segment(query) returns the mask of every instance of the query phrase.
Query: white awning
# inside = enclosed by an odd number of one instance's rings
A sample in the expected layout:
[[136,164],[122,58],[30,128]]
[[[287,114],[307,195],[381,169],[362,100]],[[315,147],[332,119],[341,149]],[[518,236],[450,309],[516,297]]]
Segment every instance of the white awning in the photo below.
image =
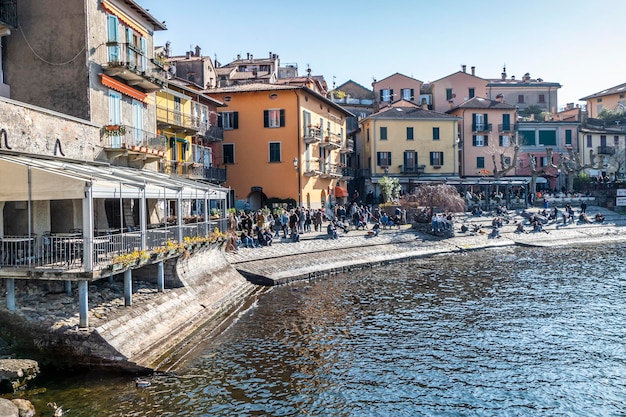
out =
[[140,198],[143,190],[147,199],[225,199],[228,193],[227,189],[208,183],[169,176],[158,172],[124,167],[112,166],[108,164],[38,158],[22,155],[0,154],[0,178],[4,179],[0,188],[0,201],[52,200],[71,199],[81,199],[85,197],[86,188],[91,185],[93,198]]

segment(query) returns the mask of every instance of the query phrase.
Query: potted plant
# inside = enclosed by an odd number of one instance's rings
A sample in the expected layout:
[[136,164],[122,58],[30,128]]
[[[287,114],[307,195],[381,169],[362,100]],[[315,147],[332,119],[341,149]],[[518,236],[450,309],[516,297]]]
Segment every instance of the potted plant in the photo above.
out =
[[124,125],[108,125],[104,126],[103,131],[105,136],[121,136],[125,134],[126,132],[126,126]]

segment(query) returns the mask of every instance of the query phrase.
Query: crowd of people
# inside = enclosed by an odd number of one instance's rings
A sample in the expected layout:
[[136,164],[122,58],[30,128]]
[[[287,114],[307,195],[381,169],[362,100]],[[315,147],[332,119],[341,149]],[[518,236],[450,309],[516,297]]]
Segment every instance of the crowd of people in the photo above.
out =
[[240,248],[256,248],[266,246],[271,246],[274,240],[280,238],[284,241],[299,242],[302,234],[314,232],[324,232],[323,223],[327,221],[326,232],[330,239],[338,238],[338,229],[346,233],[351,230],[373,231],[367,235],[377,236],[381,228],[401,225],[406,222],[406,211],[398,208],[393,216],[388,215],[385,211],[365,204],[358,204],[354,202],[346,205],[340,204],[335,206],[333,210],[311,209],[303,207],[278,209],[272,212],[268,210],[240,210],[230,215],[230,228],[232,235],[228,245],[229,251],[236,251]]

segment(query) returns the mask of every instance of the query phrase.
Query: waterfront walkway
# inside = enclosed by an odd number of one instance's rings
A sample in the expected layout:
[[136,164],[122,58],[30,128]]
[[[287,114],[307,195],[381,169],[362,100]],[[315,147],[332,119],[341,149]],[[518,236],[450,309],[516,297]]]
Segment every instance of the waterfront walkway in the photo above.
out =
[[[626,240],[626,217],[596,206],[586,209],[590,219],[600,212],[605,215],[605,222],[586,224],[578,222],[564,224],[561,216],[557,222],[551,221],[544,225],[544,232],[531,232],[532,228],[525,222],[526,233],[515,233],[518,223],[527,220],[518,212],[513,212],[500,230],[500,238],[490,238],[491,222],[496,215],[474,216],[467,214],[457,214],[454,225],[455,237],[441,238],[428,233],[419,232],[408,225],[381,230],[379,236],[372,237],[362,230],[352,230],[347,233],[339,232],[339,238],[335,240],[327,238],[324,226],[321,232],[312,232],[301,234],[301,241],[296,243],[286,239],[275,239],[272,246],[251,249],[242,248],[236,253],[227,253],[226,258],[237,270],[253,282],[266,285],[274,285],[367,267],[443,253],[450,253],[494,247],[515,245],[534,246],[552,246],[595,243]],[[470,230],[464,233],[459,230],[465,224]],[[531,208],[527,212],[538,213],[541,209]],[[577,217],[580,209],[575,209]]]

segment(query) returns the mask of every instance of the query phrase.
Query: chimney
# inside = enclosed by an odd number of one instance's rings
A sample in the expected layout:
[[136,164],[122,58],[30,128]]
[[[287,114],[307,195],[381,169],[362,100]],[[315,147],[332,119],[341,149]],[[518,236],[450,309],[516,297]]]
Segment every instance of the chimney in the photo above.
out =
[[472,66],[471,69],[471,75],[475,76],[475,66]]
[[513,80],[515,80],[515,76],[513,74],[511,77],[511,80],[515,81]]
[[248,61],[250,58],[250,54],[248,51],[247,56]]
[[201,55],[201,48],[197,45],[196,44],[195,51],[195,56],[200,57]]
[[503,103],[504,99],[503,101],[503,96],[502,94],[498,94],[496,97],[496,100],[501,103]]
[[241,55],[239,54],[237,54],[237,60],[240,60],[241,59]]
[[462,65],[462,70],[464,74],[466,71],[466,65]]
[[191,51],[187,51],[186,54],[186,59],[190,59],[192,53]]
[[503,69],[503,71],[501,75],[501,78],[503,81],[506,80],[506,75],[507,77],[506,70],[506,66],[504,66]]
[[523,81],[526,82],[530,81],[530,75],[527,71],[527,73],[525,73],[523,77]]
[[249,59],[252,60],[253,60],[253,56],[251,53]]
[[423,98],[421,104],[421,108],[425,110],[428,110],[428,106],[427,101],[425,98]]

